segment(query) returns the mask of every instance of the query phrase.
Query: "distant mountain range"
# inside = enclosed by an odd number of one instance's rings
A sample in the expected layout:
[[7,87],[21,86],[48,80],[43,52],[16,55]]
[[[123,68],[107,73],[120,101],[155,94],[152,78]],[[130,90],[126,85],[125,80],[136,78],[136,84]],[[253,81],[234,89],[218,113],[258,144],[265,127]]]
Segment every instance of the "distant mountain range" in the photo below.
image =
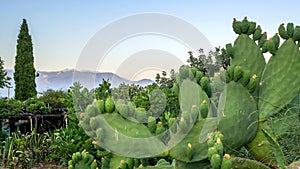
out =
[[[59,71],[37,71],[38,75],[40,75],[36,78],[37,90],[38,92],[42,92],[48,89],[59,90],[67,90],[71,86],[72,86],[74,82],[78,82],[89,89],[91,89],[99,86],[103,79],[109,81],[112,85],[112,87],[118,87],[121,83],[130,84],[134,84],[138,85],[143,86],[153,83],[153,81],[149,79],[144,79],[137,81],[131,81],[127,79],[121,77],[113,73],[105,72],[80,71],[75,70],[71,69]],[[6,70],[8,75],[8,76],[12,78],[11,83],[12,88],[9,90],[12,97],[14,94],[14,89],[13,70]],[[5,89],[0,89],[0,97],[7,97],[8,93],[8,88],[3,88]]]

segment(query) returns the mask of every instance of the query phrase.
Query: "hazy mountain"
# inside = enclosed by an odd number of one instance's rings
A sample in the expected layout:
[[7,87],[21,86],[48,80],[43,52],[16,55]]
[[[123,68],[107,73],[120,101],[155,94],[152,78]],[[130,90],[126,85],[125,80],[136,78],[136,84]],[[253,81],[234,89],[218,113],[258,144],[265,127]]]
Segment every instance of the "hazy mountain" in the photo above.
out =
[[[67,90],[71,85],[72,87],[73,82],[79,82],[85,87],[89,88],[89,89],[97,87],[102,81],[102,79],[109,80],[113,87],[118,87],[121,83],[132,84],[143,86],[153,83],[153,80],[145,79],[137,81],[131,81],[121,77],[113,73],[105,72],[78,71],[67,69],[69,70],[55,71],[51,72],[47,71],[37,71],[39,76],[36,79],[37,88],[38,92],[46,91],[48,89],[61,90]],[[10,91],[12,97],[14,94],[14,89],[13,70],[7,70],[8,76],[12,78],[11,83],[12,87]],[[8,93],[8,88],[3,88],[5,89],[0,89],[0,97],[6,97]]]

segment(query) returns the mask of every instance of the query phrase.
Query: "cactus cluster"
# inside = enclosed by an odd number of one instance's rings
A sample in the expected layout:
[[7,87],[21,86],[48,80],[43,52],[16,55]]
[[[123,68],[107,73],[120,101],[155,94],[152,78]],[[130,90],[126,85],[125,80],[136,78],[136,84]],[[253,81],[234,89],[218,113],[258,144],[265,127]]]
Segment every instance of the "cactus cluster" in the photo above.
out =
[[90,169],[98,169],[98,165],[96,160],[95,160],[93,155],[89,154],[86,150],[81,151],[83,152],[77,152],[72,155],[72,161],[71,159],[68,163],[68,169],[83,169],[81,168]]
[[176,76],[176,81],[173,86],[175,86],[174,89],[174,90],[176,89],[177,90],[176,93],[179,93],[179,87],[183,81],[184,80],[188,79],[195,82],[201,86],[208,96],[209,97],[211,97],[212,93],[212,86],[211,86],[209,77],[205,75],[199,70],[196,69],[198,68],[187,66],[188,65],[184,65],[180,67],[179,72]]
[[[269,118],[274,115],[287,104],[299,93],[300,89],[299,83],[300,83],[298,70],[300,69],[300,64],[299,40],[300,30],[299,26],[294,27],[293,23],[288,23],[286,29],[282,23],[278,28],[278,32],[272,37],[268,39],[266,32],[262,33],[261,26],[257,26],[254,32],[250,29],[250,22],[246,18],[242,21],[233,20],[233,29],[239,36],[235,41],[232,50],[229,46],[229,50],[232,53],[231,66],[240,66],[245,70],[250,71],[247,76],[256,74],[255,79],[251,78],[248,84],[248,88],[253,92],[252,95],[255,99],[255,104],[259,113],[258,124],[258,129],[253,140],[246,146],[256,159],[272,166],[276,166],[277,164],[274,152],[278,152],[280,150],[275,150],[265,135],[262,131],[271,128],[265,122]],[[269,51],[273,55],[266,64],[262,54]],[[250,86],[254,79],[256,82],[256,89],[250,87]],[[280,41],[280,36],[284,41],[282,44]],[[236,116],[239,120],[240,115],[236,114]],[[228,135],[224,131],[223,135]],[[252,31],[252,40],[250,37]],[[239,128],[240,128],[240,125],[235,125]],[[246,27],[248,27],[247,33],[246,31]]]
[[242,70],[244,69],[240,66],[230,66],[226,69],[228,70],[222,69],[220,72],[220,79],[224,82],[228,83],[232,81],[241,83],[244,87],[247,87],[250,93],[252,93],[256,90],[258,82],[257,81],[257,76],[256,74],[250,75],[250,72],[247,70]]
[[[267,136],[265,130],[272,128],[265,122],[293,99],[300,91],[300,79],[298,71],[300,67],[300,53],[299,49],[300,27],[289,23],[286,29],[283,24],[279,26],[278,32],[268,40],[266,32],[263,32],[260,25],[256,26],[255,22],[249,21],[246,17],[241,21],[234,19],[232,26],[234,31],[238,36],[234,43],[226,45],[226,57],[230,59],[230,66],[220,71],[220,74],[215,76],[213,80],[195,68],[187,66],[181,66],[171,90],[179,96],[181,112],[178,117],[168,116],[166,111],[163,118],[158,118],[155,111],[135,106],[133,103],[118,99],[114,102],[112,98],[96,101],[87,107],[84,113],[80,115],[80,124],[90,136],[96,139],[97,143],[121,150],[135,152],[139,156],[139,149],[148,152],[167,150],[161,156],[169,156],[176,161],[176,167],[181,168],[210,167],[218,169],[241,168],[245,167],[262,168],[277,167],[278,161],[273,154],[281,147],[271,145],[278,145],[270,132]],[[140,167],[159,168],[158,166],[149,166],[146,158],[140,159],[116,156],[109,162],[104,158],[100,162],[111,168],[128,169]],[[257,161],[230,156],[233,150],[237,150],[245,146]],[[122,136],[123,137],[148,138],[152,143],[153,147],[144,147],[138,144],[134,145],[129,141],[122,140]],[[262,54],[269,51],[272,55],[267,64],[263,55]],[[220,93],[220,97],[215,98],[212,92],[216,88]],[[184,138],[178,142],[178,136],[184,136]],[[285,41],[280,44],[280,37]],[[167,162],[162,160],[161,164]],[[72,161],[72,166],[76,163]]]
[[232,163],[231,158],[229,154],[224,154],[224,150],[222,142],[224,138],[224,135],[219,131],[214,131],[216,132],[209,133],[208,136],[207,144],[208,146],[208,157],[210,161],[211,165],[213,169],[220,169],[218,168],[225,169],[229,169],[232,167]]

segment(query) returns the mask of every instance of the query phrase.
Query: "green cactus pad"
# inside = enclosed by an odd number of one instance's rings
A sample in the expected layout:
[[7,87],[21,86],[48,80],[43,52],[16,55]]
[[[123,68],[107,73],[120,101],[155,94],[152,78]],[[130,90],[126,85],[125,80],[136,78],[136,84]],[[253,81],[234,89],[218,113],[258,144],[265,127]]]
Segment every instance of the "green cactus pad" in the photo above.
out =
[[[195,162],[200,161],[206,158],[207,158],[208,147],[206,142],[207,138],[207,134],[215,130],[215,129],[217,125],[217,119],[215,118],[209,118],[205,119],[202,119],[195,124],[191,130],[188,135],[185,136],[183,140],[180,141],[176,146],[172,148],[170,152],[170,156],[177,160],[179,160],[185,162]],[[193,146],[193,154],[194,154],[192,159],[191,161],[187,155],[186,151],[188,143],[191,143]],[[174,145],[174,144],[177,140],[176,141],[176,136],[173,136],[169,142],[169,145]]]
[[233,163],[232,166],[235,169],[249,169],[247,168],[256,169],[272,169],[262,163],[258,161],[248,159],[237,157],[232,157],[231,159]]
[[257,130],[258,113],[256,108],[256,104],[253,98],[249,93],[247,89],[240,84],[232,81],[226,85],[225,89],[222,93],[220,97],[219,105],[218,110],[218,115],[219,121],[218,128],[224,136],[224,145],[234,149],[238,148],[248,143],[255,137]]
[[230,65],[233,66],[240,66],[245,70],[249,70],[251,75],[256,74],[259,79],[266,63],[263,55],[260,49],[255,42],[255,41],[244,34],[240,35],[234,42],[234,49],[235,51],[233,59],[231,61]]
[[253,157],[257,160],[262,162],[266,164],[274,165],[276,164],[276,160],[274,154],[273,155],[271,144],[270,144],[262,131],[263,127],[264,129],[265,127],[263,122],[259,122],[258,126],[258,130],[256,135],[255,137],[246,147]]
[[166,146],[163,143],[158,137],[154,137],[146,126],[142,124],[136,123],[132,121],[124,119],[122,116],[117,113],[110,114],[102,114],[98,116],[99,122],[101,125],[100,127],[104,130],[105,136],[102,140],[102,142],[99,142],[100,146],[103,147],[123,156],[136,158],[137,157],[144,157],[157,155],[167,150]]
[[300,54],[299,50],[293,39],[289,39],[281,45],[277,51],[276,55],[271,57],[263,73],[262,78],[260,84],[260,89],[258,106],[259,112],[259,120],[265,120],[291,101],[292,99],[296,97],[300,90],[300,76],[299,72],[300,68]]

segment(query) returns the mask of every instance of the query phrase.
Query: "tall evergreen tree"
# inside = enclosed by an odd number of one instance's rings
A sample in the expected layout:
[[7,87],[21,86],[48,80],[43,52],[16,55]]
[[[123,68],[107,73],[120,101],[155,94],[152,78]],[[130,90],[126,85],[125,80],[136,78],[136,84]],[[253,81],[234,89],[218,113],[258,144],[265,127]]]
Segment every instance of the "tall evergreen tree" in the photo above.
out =
[[1,58],[0,56],[0,88],[8,87],[10,84],[9,80],[11,79],[11,78],[7,76],[7,73],[4,69],[4,62]]
[[36,70],[35,70],[34,66],[33,47],[31,35],[30,36],[29,31],[27,23],[25,19],[23,19],[23,20],[18,37],[17,44],[17,51],[14,70],[15,70],[14,74],[15,86],[15,99],[21,100],[25,100],[31,97],[35,97],[37,95],[35,79]]

